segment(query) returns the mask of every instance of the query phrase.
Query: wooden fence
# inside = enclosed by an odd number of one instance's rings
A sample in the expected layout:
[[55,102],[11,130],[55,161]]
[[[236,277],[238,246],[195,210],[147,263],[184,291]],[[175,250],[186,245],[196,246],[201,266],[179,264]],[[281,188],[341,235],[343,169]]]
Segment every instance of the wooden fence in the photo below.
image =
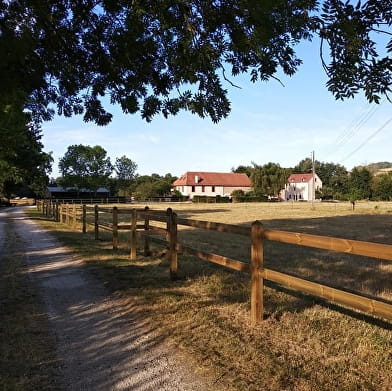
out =
[[[264,241],[267,240],[363,256],[392,261],[392,245],[382,244],[300,233],[265,229],[260,221],[256,221],[249,227],[179,218],[169,207],[166,211],[151,210],[147,207],[143,209],[129,209],[113,207],[109,207],[66,205],[50,205],[43,202],[37,202],[37,208],[47,215],[52,216],[58,221],[76,226],[77,222],[81,223],[83,233],[87,232],[87,225],[94,225],[95,239],[99,239],[99,230],[112,231],[113,250],[118,248],[118,230],[127,230],[131,231],[130,240],[130,259],[136,259],[136,244],[137,234],[142,234],[144,238],[144,251],[147,256],[150,252],[150,240],[156,241],[167,246],[170,265],[170,275],[172,279],[176,279],[178,266],[178,252],[187,253],[206,261],[212,262],[228,268],[250,274],[251,286],[251,317],[252,323],[259,323],[263,318],[263,290],[264,280],[269,280],[282,285],[356,310],[392,321],[392,305],[386,302],[366,297],[327,286],[273,270],[264,267]],[[177,239],[178,225],[246,236],[251,238],[251,261],[248,263],[216,254],[208,253],[179,243]],[[99,221],[99,212],[111,213],[112,219],[111,223]],[[118,214],[127,214],[131,216],[129,224],[119,223]],[[87,210],[94,211],[94,222],[87,222]],[[152,225],[153,221],[165,224],[165,228]],[[166,238],[156,238],[157,234]],[[143,224],[137,224],[141,219]]]

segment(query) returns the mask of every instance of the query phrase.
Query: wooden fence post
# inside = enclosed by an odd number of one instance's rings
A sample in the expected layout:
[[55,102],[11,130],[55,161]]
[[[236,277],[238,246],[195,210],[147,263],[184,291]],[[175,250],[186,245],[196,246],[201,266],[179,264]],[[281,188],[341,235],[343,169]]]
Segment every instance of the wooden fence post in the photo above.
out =
[[82,233],[86,233],[87,231],[87,226],[86,217],[87,209],[86,204],[83,204],[82,207]]
[[76,228],[77,221],[77,217],[76,204],[74,203],[72,207],[72,227],[75,228]]
[[59,203],[57,200],[55,203],[55,219],[58,223],[59,219]]
[[146,213],[145,212],[144,228],[145,232],[144,239],[144,256],[148,256],[151,255],[150,244],[150,239],[148,234],[149,228],[149,216],[148,214],[149,208],[147,205],[144,209]]
[[99,231],[98,218],[98,214],[99,210],[98,209],[98,205],[95,205],[94,208],[94,224],[95,240],[98,240],[99,238]]
[[130,259],[132,260],[136,260],[137,258],[137,238],[136,234],[137,224],[137,213],[136,209],[132,209],[131,220],[131,244]]
[[251,321],[253,324],[260,323],[263,318],[264,307],[263,298],[263,290],[264,282],[262,277],[263,265],[263,235],[264,229],[262,223],[256,220],[251,227]]
[[176,250],[177,240],[177,215],[173,212],[171,208],[168,208],[167,211],[168,232],[169,252],[170,272],[170,276],[171,280],[177,280],[178,263],[177,248]]
[[118,209],[115,205],[112,210],[112,236],[113,250],[117,250],[118,248]]

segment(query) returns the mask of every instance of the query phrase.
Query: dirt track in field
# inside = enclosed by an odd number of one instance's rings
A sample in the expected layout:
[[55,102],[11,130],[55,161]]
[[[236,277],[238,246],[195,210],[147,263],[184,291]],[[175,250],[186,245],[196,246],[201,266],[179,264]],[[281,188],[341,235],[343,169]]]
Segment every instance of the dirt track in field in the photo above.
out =
[[130,390],[134,391],[161,390],[207,390],[212,388],[205,379],[200,378],[191,366],[189,361],[175,352],[174,348],[168,346],[142,317],[137,312],[132,300],[110,295],[105,289],[85,268],[82,261],[76,258],[74,254],[24,214],[22,208],[11,208],[0,213],[0,249],[5,239],[5,230],[19,237],[19,248],[14,248],[15,253],[23,252],[26,257],[28,273],[37,292],[37,297],[43,304],[56,340],[60,377],[65,390]]

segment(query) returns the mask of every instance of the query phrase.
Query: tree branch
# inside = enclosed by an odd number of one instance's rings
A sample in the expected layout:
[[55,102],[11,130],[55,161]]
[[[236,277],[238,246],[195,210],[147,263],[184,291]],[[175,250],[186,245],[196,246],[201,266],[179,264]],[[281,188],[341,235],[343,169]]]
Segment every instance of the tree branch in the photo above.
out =
[[243,88],[239,86],[234,84],[232,81],[227,78],[225,73],[225,69],[222,65],[221,67],[224,80],[228,82],[229,84],[230,82],[230,85],[237,88],[241,89]]

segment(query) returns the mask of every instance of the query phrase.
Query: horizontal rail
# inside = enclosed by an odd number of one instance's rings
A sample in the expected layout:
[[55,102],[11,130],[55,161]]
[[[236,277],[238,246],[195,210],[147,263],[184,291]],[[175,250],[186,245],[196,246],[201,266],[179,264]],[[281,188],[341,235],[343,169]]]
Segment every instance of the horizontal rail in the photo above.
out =
[[117,227],[118,230],[130,230],[132,229],[132,225],[130,224],[118,224]]
[[99,207],[98,210],[100,212],[112,213],[113,209],[114,208],[106,207]]
[[191,255],[193,255],[201,259],[221,265],[234,270],[250,273],[250,264],[226,257],[215,254],[208,253],[203,251],[179,244],[177,244],[176,247],[177,251],[182,251]]
[[100,223],[99,222],[98,227],[108,231],[112,231],[113,229],[113,228],[112,224],[106,224]]
[[365,312],[369,313],[373,315],[392,320],[392,305],[387,303],[337,289],[289,275],[268,269],[265,269],[260,272],[262,278],[284,285],[295,290],[298,290],[331,301]]
[[230,233],[242,235],[246,236],[250,236],[250,227],[245,227],[234,225],[204,221],[185,219],[181,218],[177,218],[177,224],[187,226],[209,230],[212,230],[220,232]]
[[270,230],[266,229],[264,232],[264,237],[268,240],[322,249],[338,252],[346,253],[371,257],[385,260],[392,261],[392,246],[383,244],[367,242],[330,237],[284,231]]

